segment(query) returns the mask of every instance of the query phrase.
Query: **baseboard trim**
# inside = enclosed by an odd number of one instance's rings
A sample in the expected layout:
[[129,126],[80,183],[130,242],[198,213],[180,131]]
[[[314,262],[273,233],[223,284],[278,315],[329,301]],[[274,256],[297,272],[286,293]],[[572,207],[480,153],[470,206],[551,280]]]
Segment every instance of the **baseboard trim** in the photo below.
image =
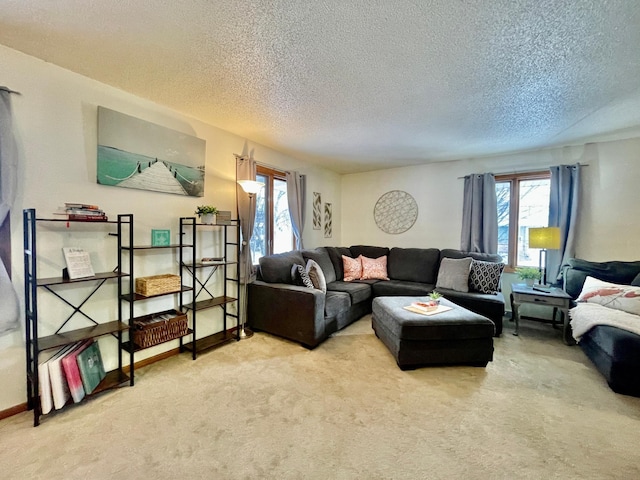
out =
[[[180,348],[175,348],[154,356],[135,362],[135,369],[141,368],[176,355],[180,353]],[[27,411],[27,402],[22,403],[4,410],[0,410],[0,421],[11,416]],[[123,369],[128,374],[130,370],[129,366],[124,366]]]

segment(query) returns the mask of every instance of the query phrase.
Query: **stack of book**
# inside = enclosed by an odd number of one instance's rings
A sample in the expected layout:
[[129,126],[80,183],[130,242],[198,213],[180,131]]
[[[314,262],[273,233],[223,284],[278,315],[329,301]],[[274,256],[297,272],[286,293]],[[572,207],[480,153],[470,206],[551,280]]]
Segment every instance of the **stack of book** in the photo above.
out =
[[65,203],[65,205],[62,212],[58,212],[55,214],[65,215],[68,220],[99,221],[107,221],[108,218],[104,211],[96,205],[85,204],[81,203]]
[[43,414],[48,414],[55,406],[56,410],[61,408],[72,398],[74,403],[80,402],[87,394],[91,394],[106,376],[98,343],[91,339],[70,344],[57,351],[50,353],[48,357],[41,361],[38,366],[38,370],[41,410]]

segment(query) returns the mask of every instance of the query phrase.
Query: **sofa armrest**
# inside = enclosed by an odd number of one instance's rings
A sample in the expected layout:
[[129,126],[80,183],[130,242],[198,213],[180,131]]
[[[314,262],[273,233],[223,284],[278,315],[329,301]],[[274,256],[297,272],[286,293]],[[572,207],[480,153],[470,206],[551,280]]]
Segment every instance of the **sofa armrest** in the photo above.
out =
[[309,348],[313,348],[326,338],[324,313],[325,307],[325,295],[321,290],[281,283],[269,283],[262,281],[254,281],[248,285],[248,323],[252,328],[290,339],[300,343]]

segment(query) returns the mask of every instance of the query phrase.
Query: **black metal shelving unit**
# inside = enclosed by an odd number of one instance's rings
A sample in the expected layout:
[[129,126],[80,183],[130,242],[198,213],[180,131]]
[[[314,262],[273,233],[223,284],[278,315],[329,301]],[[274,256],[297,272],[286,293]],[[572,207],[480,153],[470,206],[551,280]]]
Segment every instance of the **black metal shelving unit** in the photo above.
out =
[[[237,302],[240,294],[239,283],[239,243],[240,233],[238,220],[231,220],[231,224],[207,224],[197,223],[195,217],[181,217],[180,222],[180,235],[181,243],[191,232],[191,244],[182,247],[191,247],[191,253],[187,258],[182,255],[183,249],[180,250],[181,278],[190,277],[193,289],[190,301],[184,301],[182,294],[180,298],[181,309],[191,312],[191,319],[192,341],[183,345],[184,349],[192,352],[192,359],[196,359],[199,352],[222,345],[234,340],[239,340],[239,314],[231,312],[229,307],[233,302]],[[197,243],[198,231],[217,229],[223,229],[224,257],[218,262],[208,262],[204,263],[196,260]],[[219,332],[199,338],[197,334],[197,312],[206,309],[220,306],[223,311],[223,329]],[[223,282],[223,295],[216,295],[210,291],[207,285],[218,270],[222,268]],[[235,283],[236,297],[230,296],[229,286]],[[235,329],[229,329],[229,319],[235,319]]]
[[[26,366],[27,407],[34,412],[34,426],[38,426],[42,415],[38,369],[39,356],[41,352],[61,347],[80,341],[107,335],[113,335],[118,340],[118,368],[108,373],[106,377],[89,396],[128,384],[133,385],[134,379],[133,361],[130,362],[129,376],[124,371],[122,357],[123,333],[129,331],[129,324],[123,322],[121,314],[117,320],[106,322],[100,322],[81,310],[85,304],[100,288],[104,283],[111,279],[118,279],[119,283],[130,275],[122,270],[120,262],[112,272],[97,273],[92,277],[77,279],[69,279],[61,277],[38,278],[37,229],[38,224],[51,223],[65,223],[67,228],[76,228],[80,223],[83,228],[95,228],[95,225],[117,224],[117,234],[108,233],[117,236],[120,246],[123,224],[132,224],[134,218],[130,214],[118,215],[118,221],[91,221],[37,218],[35,209],[24,209],[23,214],[25,296]],[[47,291],[72,308],[72,312],[61,324],[54,334],[40,337],[38,331],[38,289]],[[96,284],[89,294],[78,304],[74,304],[56,290],[60,286],[79,284],[85,285],[91,282]],[[62,331],[69,321],[76,315],[81,315],[88,321],[89,327]]]
[[[151,251],[173,251],[178,250],[181,259],[183,248],[187,248],[191,244],[174,244],[158,246],[156,245],[136,245],[134,242],[133,228],[131,228],[126,236],[120,238],[126,238],[127,242],[119,242],[118,249],[118,261],[119,265],[127,263],[128,269],[131,274],[126,280],[120,279],[118,287],[119,307],[119,313],[122,318],[127,318],[129,323],[130,331],[135,328],[134,323],[137,317],[134,314],[134,307],[135,303],[154,298],[179,295],[180,297],[180,305],[182,305],[182,295],[186,292],[192,291],[193,287],[186,285],[181,281],[181,290],[151,295],[141,295],[135,292],[134,285],[134,259],[136,255]],[[141,347],[133,342],[131,332],[128,341],[123,342],[122,346],[130,355],[131,362],[133,365],[134,353],[148,347]],[[179,337],[181,351],[184,337]],[[127,310],[123,313],[123,301],[127,306]],[[185,336],[191,334],[190,330]],[[126,253],[129,258],[124,258]],[[171,341],[176,339],[166,340]]]

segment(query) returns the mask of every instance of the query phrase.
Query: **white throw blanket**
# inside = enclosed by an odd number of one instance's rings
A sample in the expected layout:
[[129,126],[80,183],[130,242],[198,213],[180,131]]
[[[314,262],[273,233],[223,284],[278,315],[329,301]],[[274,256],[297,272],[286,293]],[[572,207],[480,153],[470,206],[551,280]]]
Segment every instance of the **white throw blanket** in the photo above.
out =
[[598,325],[606,325],[616,327],[640,335],[640,316],[593,303],[581,303],[569,310],[570,322],[573,333],[573,337],[579,342],[581,337],[592,328]]

